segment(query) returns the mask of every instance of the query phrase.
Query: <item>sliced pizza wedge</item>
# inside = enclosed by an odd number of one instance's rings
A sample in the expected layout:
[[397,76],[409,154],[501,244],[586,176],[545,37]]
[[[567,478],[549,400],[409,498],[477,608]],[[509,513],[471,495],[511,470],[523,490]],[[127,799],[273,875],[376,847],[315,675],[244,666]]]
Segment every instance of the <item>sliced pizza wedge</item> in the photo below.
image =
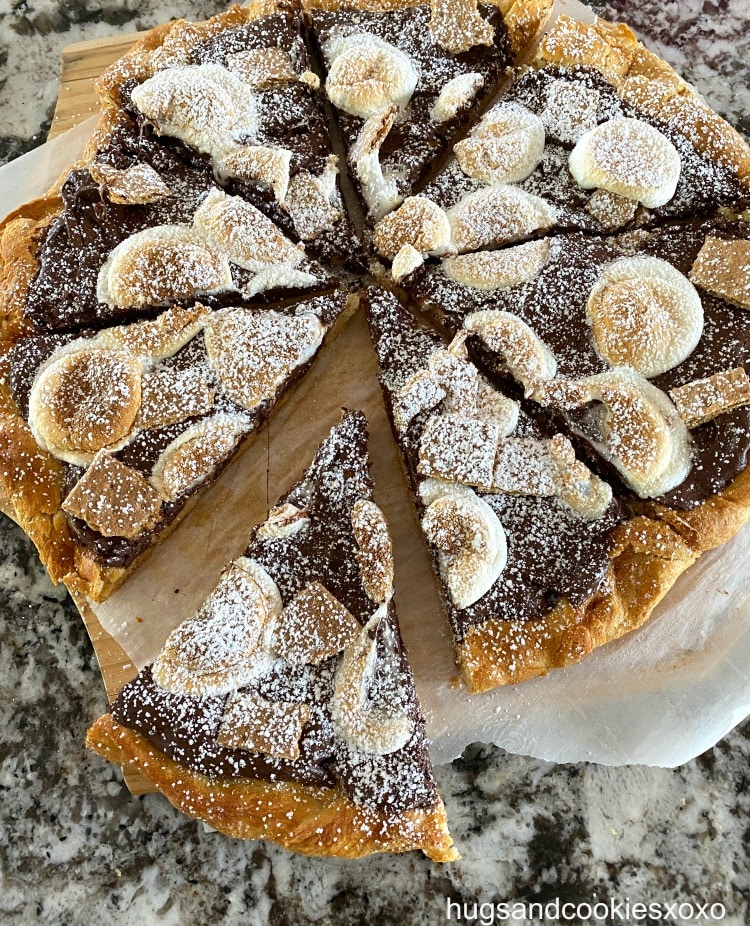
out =
[[104,112],[85,154],[47,195],[15,211],[0,228],[0,332],[6,340],[28,332],[98,327],[150,314],[171,303],[200,299],[204,304],[273,303],[305,293],[314,294],[334,289],[337,281],[318,261],[342,265],[358,248],[339,193],[337,160],[332,151],[316,78],[309,68],[296,11],[252,3],[202,23],[172,22],[150,31],[100,78],[98,88]]
[[374,243],[380,254],[393,261],[404,247],[397,273],[425,256],[491,249],[561,231],[581,230],[603,235],[634,227],[653,226],[669,220],[715,215],[725,206],[739,211],[750,202],[750,147],[671,67],[639,43],[628,27],[599,20],[585,24],[560,15],[544,37],[531,64],[519,69],[481,120],[454,147],[454,156],[423,190],[377,224]]
[[168,308],[152,319],[81,333],[54,333],[24,338],[4,348],[0,425],[0,488],[5,508],[33,539],[52,577],[98,601],[107,598],[186,514],[201,492],[216,478],[250,434],[256,431],[291,385],[305,374],[333,325],[355,307],[342,290],[273,309],[239,304],[213,309],[199,303]]
[[[750,447],[750,327],[750,225],[727,219],[696,219],[604,238],[582,234],[551,237],[495,251],[456,256],[416,269],[402,284],[426,312],[453,333],[465,332],[470,351],[492,378],[538,402],[556,425],[584,440],[617,485],[620,497],[634,508],[659,514],[680,530],[697,550],[706,550],[729,539],[750,516],[747,464]],[[545,356],[544,370],[530,368],[529,358]]]
[[372,481],[368,470],[367,427],[363,413],[348,411],[320,447],[310,467],[255,530],[244,554],[226,566],[218,584],[197,612],[173,631],[155,660],[121,691],[109,710],[89,731],[87,745],[109,760],[138,770],[181,810],[230,835],[243,838],[265,838],[305,854],[355,858],[378,852],[419,849],[438,862],[457,858],[430,763],[425,730],[392,599],[393,565],[389,532],[382,513],[372,499]]
[[367,212],[376,221],[416,190],[441,158],[450,151],[450,144],[497,88],[499,81],[532,39],[553,6],[545,0],[502,0],[478,4],[476,0],[435,0],[431,2],[359,0],[303,0],[325,74],[325,92],[334,109],[345,145],[351,174]]
[[[490,383],[468,356],[465,333],[449,343],[438,333],[421,325],[386,290],[370,289],[366,301],[371,334],[379,360],[384,398],[404,462],[416,510],[432,556],[454,637],[458,665],[469,688],[478,691],[525,680],[580,660],[594,649],[641,625],[681,572],[693,562],[696,555],[672,528],[643,516],[631,514],[613,492],[608,480],[596,475],[582,460],[570,440],[526,405]],[[546,355],[528,360],[544,369]]]

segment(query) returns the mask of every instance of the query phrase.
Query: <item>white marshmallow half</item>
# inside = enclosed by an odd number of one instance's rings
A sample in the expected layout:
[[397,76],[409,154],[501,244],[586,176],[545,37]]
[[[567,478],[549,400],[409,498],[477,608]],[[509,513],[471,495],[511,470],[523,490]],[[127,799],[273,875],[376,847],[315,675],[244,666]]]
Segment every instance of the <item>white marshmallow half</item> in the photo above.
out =
[[459,75],[448,81],[443,87],[430,112],[430,117],[433,122],[440,124],[451,120],[463,109],[468,107],[485,82],[482,74],[471,72]]
[[428,539],[438,550],[438,564],[441,576],[447,587],[454,605],[459,609],[464,609],[475,603],[489,591],[505,568],[508,556],[506,535],[501,523],[493,509],[472,491],[456,491],[456,486],[433,479],[425,489],[427,496],[432,499],[422,520],[423,529]]
[[327,96],[336,107],[352,115],[367,119],[384,108],[391,106],[404,108],[411,98],[419,78],[418,72],[409,56],[395,46],[372,34],[361,32],[345,36],[335,35],[323,46],[323,52],[329,64],[329,71],[325,86]]
[[658,376],[685,360],[697,346],[703,331],[704,314],[700,296],[689,279],[664,260],[649,256],[638,256],[615,261],[606,267],[592,289],[587,302],[586,312],[599,356],[613,366],[629,365],[648,378]]
[[466,175],[486,183],[515,183],[526,179],[534,170],[542,159],[545,142],[545,131],[543,122],[538,116],[525,107],[515,103],[501,103],[491,108],[465,139],[454,145],[455,155],[462,170]]
[[669,202],[674,195],[681,172],[681,161],[676,148],[661,132],[642,120],[626,117],[618,117],[596,126],[581,137],[569,156],[569,169],[577,183],[585,189],[599,188],[639,202],[648,208],[656,208]]

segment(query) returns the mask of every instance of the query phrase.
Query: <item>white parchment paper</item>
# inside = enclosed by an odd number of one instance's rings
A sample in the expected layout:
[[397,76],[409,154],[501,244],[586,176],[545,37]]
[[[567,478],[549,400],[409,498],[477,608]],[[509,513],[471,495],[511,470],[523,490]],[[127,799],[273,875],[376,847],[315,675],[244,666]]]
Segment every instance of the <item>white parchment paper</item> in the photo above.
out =
[[[355,317],[318,360],[309,375],[202,499],[188,518],[121,589],[104,604],[89,604],[96,617],[138,668],[151,661],[172,629],[195,610],[216,583],[223,564],[243,551],[253,525],[264,518],[270,505],[299,478],[321,439],[338,419],[340,407],[361,408],[368,414],[376,499],[387,515],[394,537],[398,611],[437,763],[449,761],[473,741],[493,742],[509,750],[561,762],[589,760],[612,765],[635,763],[673,767],[702,753],[750,713],[750,529],[746,528],[731,543],[706,555],[678,581],[645,627],[595,652],[582,663],[521,685],[470,696],[459,684],[449,634],[415,516],[412,512],[376,379],[376,363],[362,317]],[[95,123],[93,119],[0,169],[0,216],[47,190],[65,166],[78,157]],[[579,4],[560,3],[566,13],[575,13]]]

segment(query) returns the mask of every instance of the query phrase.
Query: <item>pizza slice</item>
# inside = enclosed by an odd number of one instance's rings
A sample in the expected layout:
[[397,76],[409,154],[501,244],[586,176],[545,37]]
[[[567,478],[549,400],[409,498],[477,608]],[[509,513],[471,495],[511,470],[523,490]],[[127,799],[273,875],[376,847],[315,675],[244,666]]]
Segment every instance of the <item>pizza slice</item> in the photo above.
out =
[[586,24],[560,15],[546,33],[531,64],[520,69],[502,90],[500,97],[454,149],[454,156],[423,190],[377,224],[373,239],[379,254],[393,261],[404,247],[397,274],[426,256],[492,249],[562,231],[578,230],[603,234],[675,220],[716,214],[724,206],[740,211],[750,202],[750,147],[672,68],[638,42],[628,27],[599,20]]
[[[469,688],[476,691],[521,681],[580,660],[594,649],[641,625],[678,576],[696,558],[692,550],[671,527],[629,511],[614,494],[608,480],[597,475],[584,462],[569,439],[524,402],[512,398],[488,380],[468,357],[465,333],[448,343],[435,331],[418,324],[390,292],[369,289],[366,304],[372,339],[378,356],[385,403],[402,454],[416,510],[429,547],[452,630],[458,665]],[[546,357],[526,358],[543,370]]]
[[155,660],[121,691],[109,710],[90,729],[86,743],[107,760],[136,769],[181,810],[236,838],[267,838],[287,848],[311,855],[355,858],[377,852],[419,849],[438,862],[458,858],[447,829],[445,811],[433,776],[425,730],[392,599],[393,566],[390,536],[382,513],[372,499],[372,481],[368,470],[367,427],[363,413],[347,412],[320,447],[310,467],[255,530],[243,555],[227,565],[216,587],[196,613],[173,631]]
[[[98,88],[104,111],[85,155],[48,195],[15,211],[0,229],[0,331],[6,340],[37,330],[66,330],[111,324],[152,313],[171,302],[199,299],[206,305],[230,304],[240,297],[251,303],[268,303],[334,289],[338,281],[317,260],[341,265],[357,248],[339,193],[337,160],[332,152],[315,77],[309,70],[297,13],[286,9],[268,14],[269,4],[235,8],[204,23],[174,22],[150,31],[100,78]],[[118,291],[107,277],[120,270],[142,284],[138,293]]]
[[0,493],[6,510],[34,541],[53,579],[100,602],[110,595],[187,513],[202,491],[213,482],[249,435],[256,431],[291,385],[304,375],[333,325],[347,313],[348,295],[341,291],[271,309],[238,304],[212,309],[200,303],[172,306],[151,319],[80,333],[48,333],[3,345],[0,429]]
[[504,0],[477,4],[477,0],[435,0],[419,3],[412,0],[303,0],[325,76],[325,92],[334,109],[347,153],[351,175],[367,212],[376,221],[416,190],[477,110],[490,98],[509,67],[529,43],[549,13],[552,4],[546,0]]

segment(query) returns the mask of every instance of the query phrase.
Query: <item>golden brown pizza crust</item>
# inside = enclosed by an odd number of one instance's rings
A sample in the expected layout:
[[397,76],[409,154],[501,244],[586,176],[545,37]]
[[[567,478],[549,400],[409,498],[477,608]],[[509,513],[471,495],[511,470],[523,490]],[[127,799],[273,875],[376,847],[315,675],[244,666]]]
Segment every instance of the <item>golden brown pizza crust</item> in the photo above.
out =
[[597,592],[583,608],[575,609],[564,599],[542,619],[525,621],[490,620],[468,630],[464,639],[457,647],[457,659],[467,686],[473,691],[485,691],[502,684],[516,684],[579,661],[598,647],[618,638],[642,625],[682,572],[694,562],[698,555],[668,526],[644,517],[636,517],[618,527],[614,534],[614,548],[610,556],[610,567]]
[[709,498],[697,507],[689,511],[678,511],[652,502],[644,507],[648,514],[668,524],[696,554],[710,550],[730,540],[750,518],[750,466],[739,474],[724,490]]
[[622,99],[630,103],[652,118],[668,122],[691,142],[697,151],[731,170],[745,187],[750,191],[750,148],[736,130],[711,109],[694,89],[678,75],[670,65],[640,43],[630,28],[623,23],[610,23],[599,19],[593,24],[582,23],[566,16],[559,16],[541,42],[532,65],[539,67],[554,63],[565,67],[588,66],[594,68],[615,88]]
[[391,818],[382,813],[355,805],[340,789],[317,788],[288,782],[270,782],[252,779],[211,779],[172,760],[152,746],[141,734],[117,723],[108,713],[94,723],[87,736],[87,746],[111,762],[135,769],[158,788],[173,805],[186,814],[204,821],[220,832],[242,839],[268,839],[291,850],[314,856],[357,858],[380,852],[404,852],[420,848],[433,861],[445,862],[459,859],[448,831],[445,810],[441,800],[430,810],[412,810]]

